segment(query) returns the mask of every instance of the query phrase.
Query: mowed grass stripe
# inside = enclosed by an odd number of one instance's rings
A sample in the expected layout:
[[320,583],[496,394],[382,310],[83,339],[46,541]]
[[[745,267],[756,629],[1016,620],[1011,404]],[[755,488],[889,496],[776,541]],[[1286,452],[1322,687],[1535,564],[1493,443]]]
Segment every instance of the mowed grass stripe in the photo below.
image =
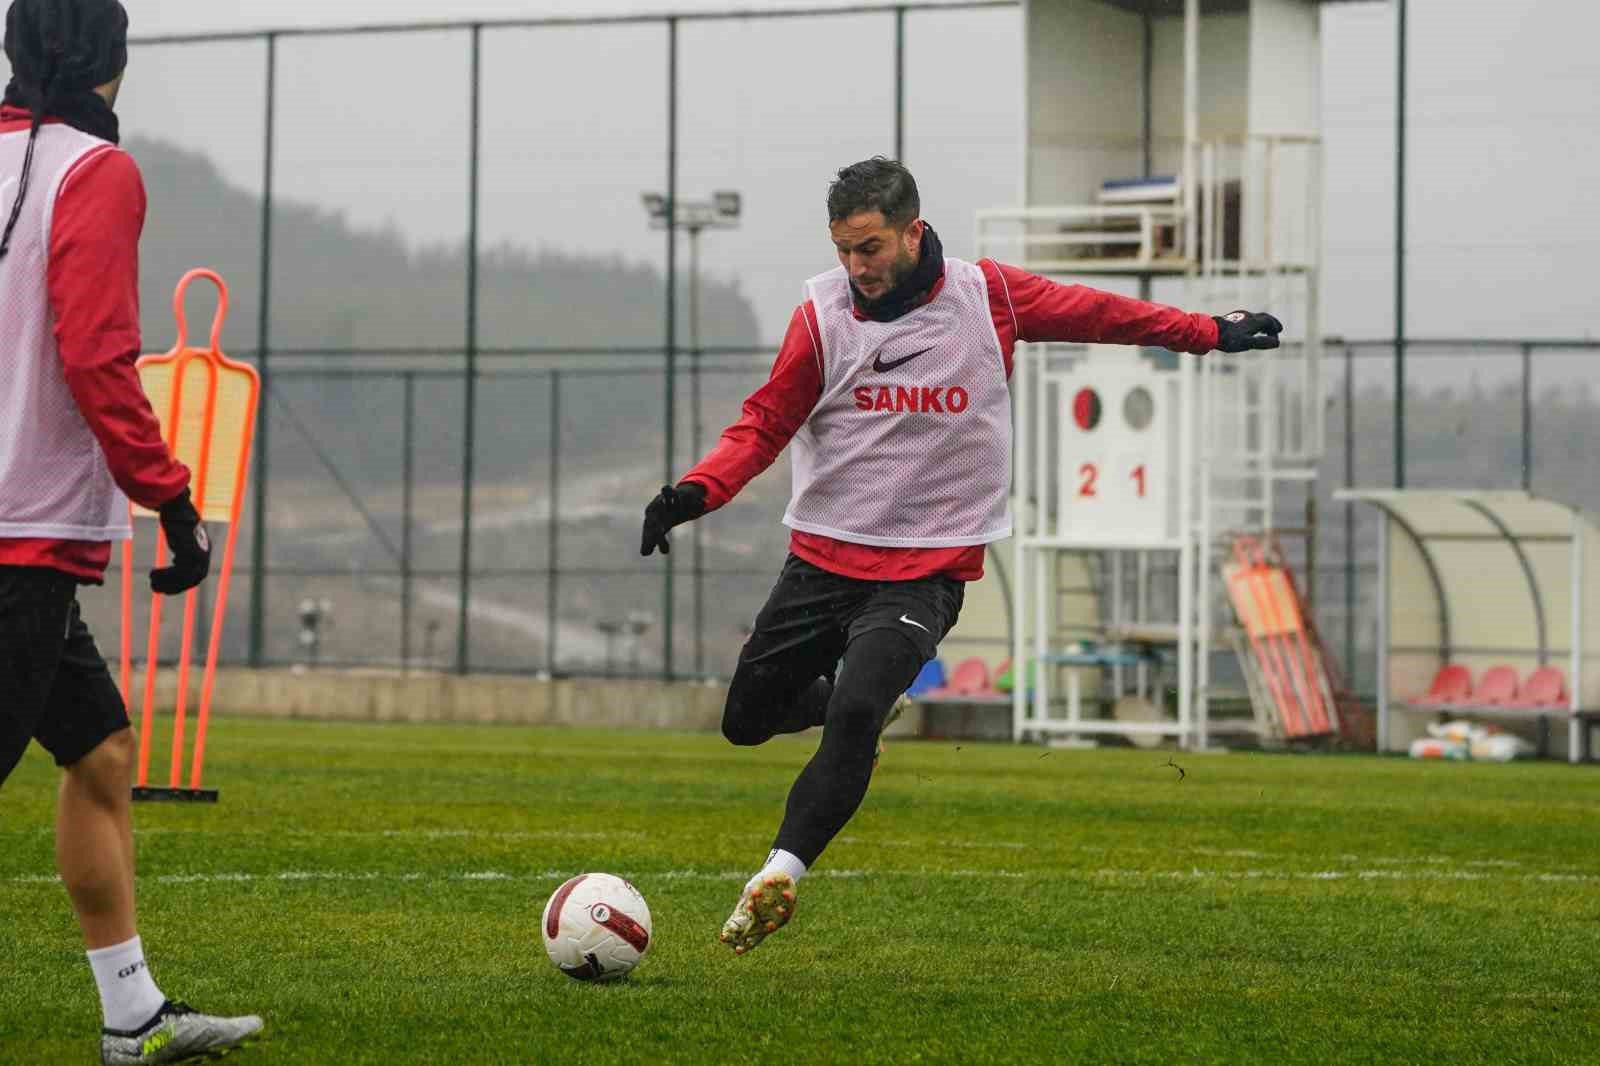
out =
[[[1181,755],[1183,781],[1148,751],[1067,752],[977,744],[894,743],[860,814],[802,886],[797,921],[749,957],[737,960],[713,939],[744,878],[766,852],[793,775],[814,749],[814,735],[741,751],[712,736],[441,726],[319,724],[217,719],[206,774],[223,798],[217,808],[139,807],[142,930],[162,986],[203,1006],[264,1012],[269,1040],[230,1061],[347,1063],[710,1062],[1592,1062],[1600,924],[1600,861],[1593,846],[1600,776],[1593,767],[1426,765],[1391,759]],[[98,1019],[92,986],[51,860],[54,769],[35,751],[4,789],[0,809],[0,923],[16,947],[1,953],[0,1012],[0,1062],[91,1062]],[[650,900],[658,939],[632,980],[612,989],[572,983],[547,966],[534,928],[545,897],[568,874],[599,868],[633,877]]]

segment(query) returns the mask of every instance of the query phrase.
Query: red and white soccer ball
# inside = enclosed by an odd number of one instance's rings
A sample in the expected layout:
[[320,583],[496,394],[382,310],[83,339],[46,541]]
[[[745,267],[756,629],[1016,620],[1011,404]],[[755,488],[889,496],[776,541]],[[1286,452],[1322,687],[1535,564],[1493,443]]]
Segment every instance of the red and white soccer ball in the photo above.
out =
[[546,950],[553,963],[569,976],[582,981],[613,980],[624,976],[635,967],[651,943],[652,919],[645,899],[629,881],[604,873],[588,873],[571,878],[552,894],[544,910],[540,927]]

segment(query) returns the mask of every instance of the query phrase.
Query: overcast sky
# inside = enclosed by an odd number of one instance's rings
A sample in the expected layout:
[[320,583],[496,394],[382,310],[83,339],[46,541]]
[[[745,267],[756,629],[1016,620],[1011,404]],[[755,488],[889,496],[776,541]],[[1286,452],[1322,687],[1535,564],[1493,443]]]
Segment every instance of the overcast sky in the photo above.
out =
[[[1411,0],[1411,335],[1600,337],[1593,268],[1600,255],[1600,199],[1592,190],[1600,159],[1600,8],[1594,0]],[[780,334],[807,275],[831,265],[821,201],[832,168],[893,146],[892,17],[855,14],[822,19],[695,21],[681,27],[680,182],[685,197],[729,186],[746,194],[744,228],[706,237],[706,269],[742,282],[770,339]],[[658,25],[490,33],[484,42],[484,237],[660,262],[661,239],[648,232],[637,195],[665,184],[665,33]],[[281,43],[277,192],[326,204],[362,225],[392,225],[417,242],[460,241],[465,228],[467,55],[464,34],[290,40]],[[907,157],[923,188],[925,211],[955,254],[971,254],[974,209],[1014,203],[1020,150],[1020,14],[1014,10],[918,13],[908,18]],[[1325,328],[1331,333],[1374,338],[1392,331],[1394,6],[1385,0],[1325,8],[1323,101],[1327,164]],[[127,132],[168,138],[213,156],[231,181],[258,191],[261,183],[262,46],[137,49],[122,108]],[[375,22],[768,7],[741,0],[686,0],[646,5],[631,0],[256,0],[127,0],[137,35]],[[254,220],[241,220],[242,239],[253,240]]]

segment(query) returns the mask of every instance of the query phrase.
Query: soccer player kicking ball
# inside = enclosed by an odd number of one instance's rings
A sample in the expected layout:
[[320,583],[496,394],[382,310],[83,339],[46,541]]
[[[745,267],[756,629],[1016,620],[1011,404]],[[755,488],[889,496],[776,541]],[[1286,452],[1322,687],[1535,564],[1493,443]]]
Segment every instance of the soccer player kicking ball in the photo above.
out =
[[829,229],[841,266],[807,281],[804,303],[795,311],[769,381],[744,402],[742,417],[676,487],[666,485],[645,510],[641,552],[669,551],[668,530],[724,505],[792,443],[793,488],[784,522],[792,529],[791,554],[741,653],[721,724],[733,744],[758,745],[777,735],[825,725],[818,750],[793,785],[773,848],[721,931],[721,940],[742,955],[793,917],[798,882],[857,810],[869,785],[882,731],[901,707],[899,700],[959,617],[965,583],[982,577],[985,545],[1009,536],[1012,427],[1009,384],[1016,342],[1102,342],[1157,346],[1194,354],[1276,348],[1282,325],[1270,315],[1235,312],[1223,318],[1193,314],[1084,287],[1062,285],[994,261],[966,262],[944,256],[935,231],[922,220],[916,182],[903,165],[879,157],[843,168],[827,194]]
[[[127,496],[158,511],[174,561],[150,575],[155,592],[173,595],[197,586],[209,574],[210,546],[188,490],[190,472],[171,456],[135,372],[140,349],[137,256],[146,198],[134,160],[115,147],[119,125],[112,109],[127,60],[127,14],[117,0],[14,0],[6,16],[4,47],[14,75],[0,106],[0,474],[0,785],[17,765],[30,739],[37,739],[62,768],[56,835],[57,864],[85,939],[103,1010],[103,1063],[165,1063],[233,1046],[262,1027],[259,1017],[213,1018],[166,999],[152,978],[136,929],[130,808],[134,743],[123,701],[78,611],[76,585],[102,583],[114,541],[130,536]],[[3,984],[20,988],[24,976],[8,971]]]

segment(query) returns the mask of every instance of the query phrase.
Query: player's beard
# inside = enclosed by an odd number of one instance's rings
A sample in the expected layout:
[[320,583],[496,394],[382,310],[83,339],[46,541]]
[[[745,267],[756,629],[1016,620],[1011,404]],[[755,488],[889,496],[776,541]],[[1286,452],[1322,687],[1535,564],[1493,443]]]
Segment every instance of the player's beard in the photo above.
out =
[[868,298],[857,288],[854,295],[860,305],[867,307],[876,307],[897,294],[901,286],[917,268],[921,257],[912,255],[902,244],[898,256],[890,266],[887,278],[887,284],[881,295],[875,298]]

